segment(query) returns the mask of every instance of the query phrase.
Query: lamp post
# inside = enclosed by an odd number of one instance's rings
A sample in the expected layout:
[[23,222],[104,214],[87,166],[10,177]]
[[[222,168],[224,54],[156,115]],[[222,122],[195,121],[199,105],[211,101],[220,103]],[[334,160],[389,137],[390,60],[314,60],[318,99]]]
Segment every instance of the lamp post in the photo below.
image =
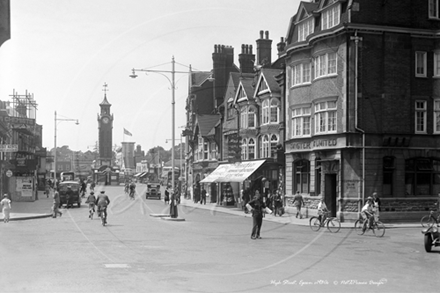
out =
[[79,120],[77,119],[61,118],[57,118],[57,113],[55,110],[54,115],[54,180],[56,184],[57,176],[57,134],[57,122],[60,121],[74,121],[77,126],[79,124]]
[[[175,74],[177,73],[181,73],[188,74],[188,72],[180,71],[175,71],[175,64],[174,55],[171,62],[172,66],[172,67],[171,71],[158,70],[142,69],[132,69],[132,73],[130,76],[131,78],[135,78],[137,77],[136,72],[144,72],[149,73],[147,72],[157,73],[163,76],[170,82],[172,94],[172,103],[171,101],[172,107],[172,171],[173,169],[172,176],[172,187],[174,190],[175,186],[175,177],[174,172],[175,164],[174,160],[175,160],[174,156],[175,134]],[[171,73],[171,79],[166,75],[163,73]]]
[[[180,156],[179,160],[180,164],[180,176],[182,176],[182,137],[179,139],[174,139],[180,141]],[[168,139],[166,139],[165,143],[168,143]],[[174,173],[174,170],[173,171]]]

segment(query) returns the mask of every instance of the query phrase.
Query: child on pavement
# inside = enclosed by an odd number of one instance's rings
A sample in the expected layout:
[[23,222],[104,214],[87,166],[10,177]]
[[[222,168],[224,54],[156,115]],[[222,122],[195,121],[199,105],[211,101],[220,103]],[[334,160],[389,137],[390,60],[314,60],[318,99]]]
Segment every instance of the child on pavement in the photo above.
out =
[[4,217],[4,223],[5,223],[9,222],[11,206],[11,200],[9,199],[7,194],[5,194],[0,202],[1,207],[2,205],[2,210]]

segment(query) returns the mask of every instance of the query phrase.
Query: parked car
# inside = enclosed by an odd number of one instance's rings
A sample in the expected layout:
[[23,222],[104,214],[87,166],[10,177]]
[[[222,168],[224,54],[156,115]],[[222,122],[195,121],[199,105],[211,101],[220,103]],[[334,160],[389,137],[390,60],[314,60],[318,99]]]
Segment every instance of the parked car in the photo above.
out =
[[81,205],[80,189],[81,185],[76,181],[64,181],[60,183],[59,182],[58,192],[59,190],[60,200],[60,208],[63,204],[67,205],[67,199],[66,194],[69,188],[69,186],[72,191],[70,201],[72,205],[76,203],[79,208]]
[[146,199],[151,198],[155,198],[159,200],[161,199],[161,194],[160,187],[161,187],[160,183],[147,183]]

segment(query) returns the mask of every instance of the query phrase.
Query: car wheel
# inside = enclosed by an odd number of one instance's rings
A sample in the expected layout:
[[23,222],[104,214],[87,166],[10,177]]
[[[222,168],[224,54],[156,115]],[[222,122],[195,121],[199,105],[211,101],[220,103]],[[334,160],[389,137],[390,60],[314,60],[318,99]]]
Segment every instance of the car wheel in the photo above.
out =
[[431,252],[432,247],[432,243],[431,234],[428,233],[424,235],[424,243],[425,251],[427,252]]
[[82,207],[81,206],[81,204],[80,200],[77,204],[78,208]]

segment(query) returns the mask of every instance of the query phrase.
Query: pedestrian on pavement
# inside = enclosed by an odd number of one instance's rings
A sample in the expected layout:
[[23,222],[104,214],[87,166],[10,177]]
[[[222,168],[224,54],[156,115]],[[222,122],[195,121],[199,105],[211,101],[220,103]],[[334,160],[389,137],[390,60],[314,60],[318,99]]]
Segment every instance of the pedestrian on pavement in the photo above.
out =
[[170,207],[170,217],[173,218],[177,218],[178,216],[177,202],[176,198],[176,194],[172,188],[171,190]]
[[0,204],[2,207],[2,211],[4,219],[4,223],[8,223],[10,219],[11,201],[8,197],[8,195],[6,194],[4,194],[3,198],[0,202]]
[[244,211],[246,214],[249,213],[249,212],[246,206],[247,204],[250,200],[250,190],[248,187],[247,189],[243,191],[243,197],[242,195],[243,203]]
[[59,214],[61,218],[62,214],[59,210],[60,203],[60,199],[59,192],[57,191],[55,191],[53,195],[53,202],[52,213],[53,211],[52,217],[55,218],[56,218],[58,214]]
[[45,185],[45,193],[47,197],[48,198],[49,198],[50,192],[50,186],[48,181]]
[[165,190],[165,194],[164,201],[165,204],[169,204],[170,199],[170,195],[168,190],[168,186]]
[[262,225],[264,213],[265,207],[266,209],[265,203],[264,203],[258,190],[256,190],[255,193],[254,199],[249,202],[246,206],[250,211],[252,213],[253,221],[253,226],[251,235],[251,239],[261,239],[260,233]]
[[301,209],[304,204],[304,201],[302,196],[300,192],[301,191],[297,191],[297,192],[294,198],[293,205],[294,206],[295,206],[297,211],[296,216],[296,218],[300,217],[301,220],[302,218]]
[[206,197],[207,193],[205,189],[204,188],[203,186],[202,188],[201,195],[201,199],[200,204],[202,204],[206,205]]
[[380,200],[377,194],[377,192],[375,192],[372,194],[373,200],[373,209],[375,220],[375,221],[379,221],[380,204]]

